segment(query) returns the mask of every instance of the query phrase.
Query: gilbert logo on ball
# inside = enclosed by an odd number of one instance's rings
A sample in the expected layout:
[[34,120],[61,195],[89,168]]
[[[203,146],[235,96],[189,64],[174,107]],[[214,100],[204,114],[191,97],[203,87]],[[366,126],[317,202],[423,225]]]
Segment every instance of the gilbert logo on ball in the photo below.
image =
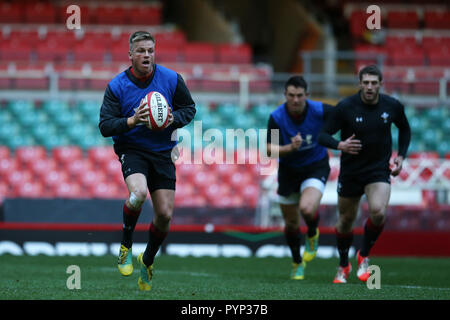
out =
[[150,109],[147,125],[148,129],[157,130],[164,128],[168,121],[169,109],[168,111],[169,106],[166,99],[160,92],[153,91],[149,93],[144,97],[144,102],[146,102]]

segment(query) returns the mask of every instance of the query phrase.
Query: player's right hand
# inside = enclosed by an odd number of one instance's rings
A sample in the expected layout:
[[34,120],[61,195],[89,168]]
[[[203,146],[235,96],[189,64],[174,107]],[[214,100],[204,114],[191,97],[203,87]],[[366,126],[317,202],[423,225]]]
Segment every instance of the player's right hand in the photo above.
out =
[[355,139],[355,134],[354,134],[348,138],[344,141],[339,142],[338,149],[346,153],[352,154],[353,155],[357,155],[362,148],[361,140]]
[[138,108],[133,116],[133,121],[134,125],[136,125],[140,123],[144,123],[147,124],[148,120],[149,111],[149,107],[148,107],[146,102],[142,99]]
[[298,150],[300,147],[303,141],[301,136],[299,132],[298,132],[296,136],[292,137],[291,138],[291,142],[292,150]]

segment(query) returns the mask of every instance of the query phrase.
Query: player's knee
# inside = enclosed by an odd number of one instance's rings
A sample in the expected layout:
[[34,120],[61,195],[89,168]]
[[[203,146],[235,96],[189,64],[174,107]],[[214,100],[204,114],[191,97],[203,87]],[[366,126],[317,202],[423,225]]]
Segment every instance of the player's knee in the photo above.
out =
[[147,190],[142,190],[136,189],[130,193],[128,200],[128,202],[132,209],[140,209],[145,201],[147,194]]
[[380,225],[384,223],[385,217],[384,211],[379,211],[375,212],[371,212],[370,217],[374,225]]
[[300,211],[303,217],[307,220],[311,220],[314,218],[316,211],[313,204],[301,204],[300,207]]
[[163,224],[169,224],[172,218],[173,209],[173,205],[169,204],[163,204],[165,205],[160,205],[156,207],[154,207],[154,212],[159,222]]
[[347,215],[340,215],[339,218],[338,223],[339,227],[338,229],[348,232],[352,230],[352,227],[355,219],[353,216]]
[[369,209],[370,213],[370,217],[372,221],[375,225],[378,225],[384,222],[385,216],[386,207],[381,205],[379,206],[373,206]]

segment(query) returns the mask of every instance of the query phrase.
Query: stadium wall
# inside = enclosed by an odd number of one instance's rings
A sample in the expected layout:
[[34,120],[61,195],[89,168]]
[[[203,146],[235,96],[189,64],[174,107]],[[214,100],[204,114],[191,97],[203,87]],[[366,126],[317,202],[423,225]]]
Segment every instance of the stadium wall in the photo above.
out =
[[[121,214],[116,212],[123,204],[123,200],[48,200],[36,199],[32,200],[8,199],[4,202],[0,225],[0,254],[27,255],[42,255],[96,256],[109,254],[116,255],[119,251],[122,229]],[[208,221],[209,216],[221,214],[225,216],[234,215],[245,220],[246,216],[252,216],[252,209],[242,209],[191,208],[178,208],[177,216],[201,217],[195,224],[173,224],[170,232],[159,253],[181,256],[240,257],[258,256],[290,257],[290,252],[285,242],[281,227],[262,228],[241,224],[214,224],[200,221]],[[450,257],[450,232],[420,231],[405,231],[385,230],[370,253],[374,256],[433,256]],[[318,257],[325,258],[336,257],[334,227],[322,227]],[[144,214],[136,228],[134,239],[133,253],[137,254],[144,250],[148,236],[148,225],[151,215]],[[355,228],[355,239],[349,255],[353,256],[362,243],[362,228]],[[151,210],[151,206],[147,207],[144,211]]]

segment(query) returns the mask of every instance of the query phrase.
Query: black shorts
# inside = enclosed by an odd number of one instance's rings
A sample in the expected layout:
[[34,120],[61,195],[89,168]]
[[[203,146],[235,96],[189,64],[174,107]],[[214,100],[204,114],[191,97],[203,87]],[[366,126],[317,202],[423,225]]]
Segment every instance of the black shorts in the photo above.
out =
[[166,189],[175,190],[176,182],[176,171],[175,166],[171,158],[171,150],[156,152],[145,151],[132,148],[115,148],[116,152],[118,155],[122,165],[122,173],[125,180],[130,175],[136,173],[141,173],[145,175],[147,180],[147,185],[150,193],[159,189]]
[[337,191],[338,195],[342,197],[359,197],[363,195],[365,186],[371,183],[380,182],[385,182],[390,184],[390,171],[376,171],[372,173],[352,176],[349,175],[345,176],[339,176],[338,180],[338,184]]
[[287,197],[293,193],[299,193],[301,185],[304,181],[311,178],[315,178],[321,181],[325,184],[327,181],[330,172],[329,159],[327,155],[326,157],[319,161],[303,167],[298,168],[288,167],[281,164],[278,169],[278,188],[277,193],[282,196]]

